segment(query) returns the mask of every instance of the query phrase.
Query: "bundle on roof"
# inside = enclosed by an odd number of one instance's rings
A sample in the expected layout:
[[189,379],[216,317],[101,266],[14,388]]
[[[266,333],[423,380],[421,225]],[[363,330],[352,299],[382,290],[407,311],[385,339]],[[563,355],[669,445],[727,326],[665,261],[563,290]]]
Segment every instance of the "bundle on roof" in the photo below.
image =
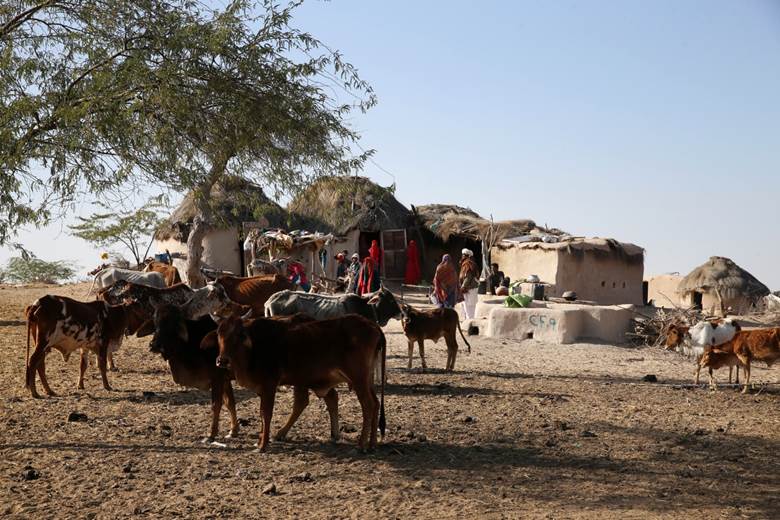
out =
[[288,206],[289,213],[294,214],[297,227],[334,233],[338,235],[345,235],[353,229],[369,232],[374,232],[386,229],[401,229],[409,227],[411,212],[394,197],[392,188],[384,188],[363,177],[330,176],[318,179],[292,200]]
[[714,292],[719,293],[721,297],[727,299],[745,297],[757,299],[770,293],[769,289],[752,275],[740,267],[729,258],[713,256],[707,262],[696,268],[682,279],[678,287],[678,292],[684,294],[692,292]]
[[[239,226],[243,222],[265,221],[269,227],[285,227],[288,220],[287,211],[266,196],[261,187],[241,177],[227,176],[214,185],[211,191],[210,206],[212,217],[211,224],[218,228],[228,228],[232,226]],[[189,192],[167,220],[160,225],[154,236],[156,240],[166,240],[174,238],[183,242],[187,239],[194,219],[198,212],[194,192]]]
[[496,240],[526,235],[533,233],[547,233],[553,235],[563,235],[562,231],[555,229],[539,228],[533,220],[523,219],[492,222],[482,217],[469,208],[454,205],[436,204],[413,207],[415,215],[420,223],[443,241],[447,242],[453,237],[463,238],[476,241],[481,240],[489,231],[492,225]]

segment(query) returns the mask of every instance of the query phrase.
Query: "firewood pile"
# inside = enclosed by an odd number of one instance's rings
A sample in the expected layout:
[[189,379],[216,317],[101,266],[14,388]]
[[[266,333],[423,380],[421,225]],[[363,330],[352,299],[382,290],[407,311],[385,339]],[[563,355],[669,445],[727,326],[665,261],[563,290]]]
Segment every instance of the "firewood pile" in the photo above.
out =
[[636,345],[643,345],[656,347],[662,345],[664,341],[671,325],[684,325],[689,326],[694,324],[704,318],[699,310],[675,308],[677,309],[658,309],[656,313],[650,317],[642,315],[638,315],[630,321],[634,331],[626,334],[629,340]]

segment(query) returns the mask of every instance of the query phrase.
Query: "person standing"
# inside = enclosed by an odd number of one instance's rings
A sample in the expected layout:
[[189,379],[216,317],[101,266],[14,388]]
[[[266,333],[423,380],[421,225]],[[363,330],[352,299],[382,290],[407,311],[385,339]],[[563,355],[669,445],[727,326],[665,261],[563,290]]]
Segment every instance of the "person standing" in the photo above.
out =
[[288,266],[289,277],[288,278],[291,283],[296,284],[305,292],[310,292],[311,286],[307,279],[304,265],[297,261],[291,261]]
[[478,300],[479,270],[476,263],[473,258],[473,253],[470,249],[464,248],[462,254],[460,265],[459,282],[459,287],[463,297],[463,305],[465,320],[474,319],[476,306]]
[[381,286],[381,269],[383,262],[383,252],[379,245],[377,240],[373,240],[369,249],[369,255],[372,261],[374,270],[374,279],[377,286]]
[[378,291],[381,287],[379,278],[374,261],[370,255],[364,259],[362,267],[359,274],[358,294],[361,295]]
[[358,253],[354,253],[351,257],[351,262],[347,268],[347,282],[346,293],[357,293],[361,265],[359,261],[359,257]]
[[457,302],[458,294],[458,275],[454,267],[451,262],[451,258],[449,254],[444,254],[441,262],[437,267],[434,279],[434,292],[438,301],[438,307],[453,308]]
[[404,282],[408,285],[417,285],[421,279],[421,271],[419,263],[418,251],[415,240],[411,240],[408,245],[406,253],[407,258]]

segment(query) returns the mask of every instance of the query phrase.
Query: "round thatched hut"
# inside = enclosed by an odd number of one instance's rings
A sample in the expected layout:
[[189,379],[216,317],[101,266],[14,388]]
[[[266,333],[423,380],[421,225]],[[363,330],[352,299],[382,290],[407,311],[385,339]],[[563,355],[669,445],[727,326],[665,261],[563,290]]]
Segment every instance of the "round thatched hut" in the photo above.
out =
[[389,279],[403,279],[406,261],[407,231],[411,221],[411,212],[394,197],[392,189],[379,186],[366,177],[331,176],[318,179],[292,200],[287,209],[294,218],[296,227],[333,234],[335,238],[326,248],[328,259],[325,268],[326,276],[335,277],[335,265],[332,258],[340,251],[346,250],[351,254],[357,252],[362,259],[367,256],[372,241],[377,239],[385,254],[383,276]]
[[[214,186],[211,193],[211,204],[213,229],[207,233],[203,241],[204,249],[202,260],[205,266],[215,269],[232,272],[241,275],[244,271],[244,262],[242,242],[247,232],[252,228],[277,227],[287,227],[287,212],[281,207],[266,196],[261,187],[243,178],[230,176],[224,179]],[[153,250],[157,252],[168,250],[173,254],[178,253],[186,258],[188,236],[197,212],[194,194],[190,191],[165,222],[159,227],[154,236]],[[182,275],[186,272],[184,261],[175,259],[174,262]]]
[[728,312],[735,314],[743,313],[751,307],[761,298],[770,293],[769,289],[752,275],[740,267],[729,258],[713,256],[707,262],[696,268],[681,280],[677,290],[682,300],[686,304],[698,307],[712,314],[720,314],[724,315]]

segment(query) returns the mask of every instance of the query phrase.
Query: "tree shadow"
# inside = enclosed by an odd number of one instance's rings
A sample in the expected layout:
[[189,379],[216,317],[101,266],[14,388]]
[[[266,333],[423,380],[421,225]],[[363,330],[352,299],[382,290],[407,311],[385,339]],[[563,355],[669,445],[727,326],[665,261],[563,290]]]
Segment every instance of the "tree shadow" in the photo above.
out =
[[386,384],[384,392],[388,395],[395,395],[399,396],[410,395],[431,395],[452,396],[475,395],[502,395],[505,393],[495,390],[481,387],[463,386],[458,386],[444,382],[431,384],[425,383],[415,383],[406,385],[398,384]]

